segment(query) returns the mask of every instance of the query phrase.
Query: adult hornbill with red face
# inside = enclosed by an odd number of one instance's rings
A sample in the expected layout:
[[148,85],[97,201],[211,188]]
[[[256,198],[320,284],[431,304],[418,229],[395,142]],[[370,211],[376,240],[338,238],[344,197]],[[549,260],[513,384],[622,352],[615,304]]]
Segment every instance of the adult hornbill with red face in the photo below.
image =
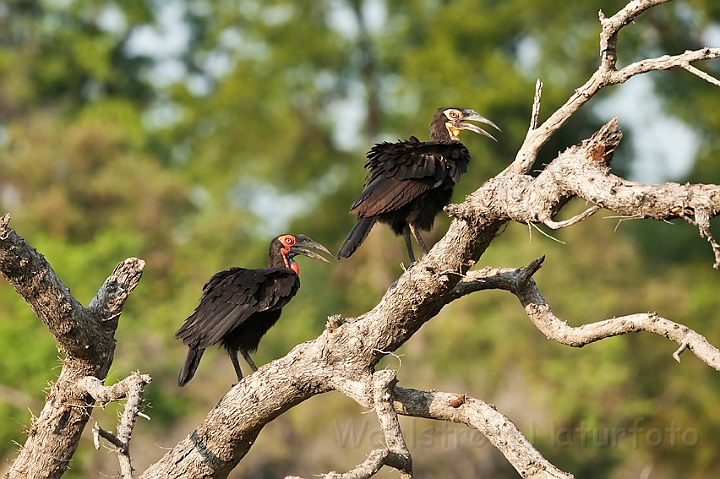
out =
[[285,234],[272,239],[269,249],[269,267],[262,269],[229,268],[212,276],[204,286],[199,304],[175,335],[175,339],[181,339],[189,348],[186,359],[178,378],[178,385],[183,386],[192,379],[205,349],[210,346],[219,343],[227,350],[239,381],[243,378],[237,355],[239,351],[254,372],[258,369],[248,353],[256,351],[261,338],[279,319],[283,307],[294,297],[300,287],[299,268],[293,257],[302,255],[329,263],[327,259],[314,252],[303,248],[313,248],[332,254],[327,248],[302,234]]
[[369,170],[363,190],[351,207],[350,214],[358,214],[358,219],[338,251],[338,258],[346,258],[352,255],[366,237],[377,221],[390,225],[395,234],[404,236],[411,264],[415,261],[410,236],[411,231],[425,254],[429,251],[418,231],[431,231],[436,216],[449,202],[455,185],[466,171],[470,156],[468,150],[458,139],[459,133],[464,129],[495,139],[483,129],[466,121],[482,122],[500,130],[494,123],[471,109],[452,107],[441,107],[435,113],[430,124],[430,142],[421,142],[413,135],[409,140],[393,143],[385,142],[374,145],[368,153],[365,169]]

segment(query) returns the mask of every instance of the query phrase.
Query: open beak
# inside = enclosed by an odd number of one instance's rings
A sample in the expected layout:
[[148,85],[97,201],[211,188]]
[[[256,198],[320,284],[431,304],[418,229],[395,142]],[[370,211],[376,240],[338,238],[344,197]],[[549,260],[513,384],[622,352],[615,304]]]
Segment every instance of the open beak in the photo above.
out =
[[462,109],[461,111],[463,115],[454,125],[458,130],[468,130],[488,137],[495,141],[497,141],[493,136],[481,128],[471,123],[465,123],[465,121],[475,121],[487,124],[500,131],[502,130],[490,120],[484,117],[473,110],[469,109]]
[[289,252],[290,256],[302,255],[328,263],[331,262],[319,254],[304,248],[311,248],[320,250],[333,256],[333,254],[325,247],[321,244],[314,241],[306,235],[300,234],[295,235],[296,242],[294,246],[290,247]]

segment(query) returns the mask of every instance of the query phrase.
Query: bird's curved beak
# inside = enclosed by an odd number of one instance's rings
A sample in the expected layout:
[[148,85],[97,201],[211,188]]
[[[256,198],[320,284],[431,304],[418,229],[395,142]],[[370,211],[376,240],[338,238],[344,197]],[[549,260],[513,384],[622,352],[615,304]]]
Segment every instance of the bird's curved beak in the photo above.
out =
[[331,262],[319,254],[304,248],[311,248],[320,250],[334,256],[326,247],[321,244],[316,242],[307,236],[302,234],[299,234],[295,236],[296,241],[295,245],[289,248],[289,252],[290,256],[302,255],[328,263]]
[[490,120],[484,117],[473,110],[469,109],[462,109],[461,111],[463,115],[454,125],[458,130],[468,130],[488,137],[495,141],[497,141],[492,135],[476,125],[469,123],[465,123],[465,121],[475,121],[487,124],[500,131],[502,130]]

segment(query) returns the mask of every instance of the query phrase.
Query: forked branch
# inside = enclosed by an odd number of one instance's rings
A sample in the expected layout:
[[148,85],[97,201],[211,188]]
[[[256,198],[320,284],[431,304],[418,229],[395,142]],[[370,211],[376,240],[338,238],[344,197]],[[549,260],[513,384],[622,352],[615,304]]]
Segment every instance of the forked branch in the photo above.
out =
[[[619,70],[616,69],[618,32],[624,27],[630,24],[642,13],[653,7],[672,0],[632,0],[620,11],[608,19],[600,10],[599,15],[601,24],[600,45],[601,61],[597,70],[585,84],[576,90],[568,100],[544,122],[536,128],[530,129],[513,162],[501,175],[522,174],[529,171],[540,150],[555,133],[586,103],[602,88],[623,83],[633,76],[653,71],[666,70],[673,68],[682,68],[704,80],[720,87],[720,81],[691,65],[695,62],[720,58],[720,48],[712,48],[706,47],[699,50],[685,52],[679,55],[645,59],[629,65]],[[539,108],[539,96],[536,89],[536,99],[534,103],[531,124],[537,124],[535,117]]]
[[100,447],[99,437],[104,438],[114,446],[120,464],[121,474],[124,479],[129,479],[133,478],[130,451],[130,441],[133,429],[138,416],[148,419],[150,418],[141,412],[141,406],[144,387],[152,381],[151,377],[136,371],[126,378],[112,386],[103,386],[99,379],[92,377],[85,378],[79,382],[78,386],[86,389],[89,394],[95,399],[100,406],[125,398],[127,399],[117,430],[117,436],[103,429],[96,423],[93,429],[96,450]]

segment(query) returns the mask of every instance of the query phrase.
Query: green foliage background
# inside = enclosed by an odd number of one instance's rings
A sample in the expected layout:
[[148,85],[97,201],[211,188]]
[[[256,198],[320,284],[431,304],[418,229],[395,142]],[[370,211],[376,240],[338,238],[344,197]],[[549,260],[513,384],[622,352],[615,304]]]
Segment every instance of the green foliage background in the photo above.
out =
[[[510,162],[525,135],[536,77],[544,81],[543,114],[555,110],[596,69],[599,27],[596,12],[615,13],[624,1],[453,0],[211,1],[0,0],[0,211],[12,213],[12,227],[43,254],[80,301],[86,304],[117,262],[133,255],[147,260],[144,278],[129,300],[118,329],[118,347],[109,382],[138,369],[154,377],[147,391],[151,421],[136,426],[132,450],[136,470],[142,470],[193,429],[234,380],[230,363],[220,351],[208,351],[195,379],[182,390],[174,382],[185,351],[172,335],[195,305],[206,278],[232,265],[263,267],[269,238],[284,232],[302,232],[336,250],[355,219],[346,214],[364,179],[364,153],[374,141],[424,135],[435,108],[451,104],[477,110],[504,128],[497,145],[479,137],[464,138],[474,160],[455,193],[457,202]],[[612,338],[576,351],[548,341],[528,321],[516,299],[505,293],[491,292],[469,296],[447,307],[383,366],[398,368],[401,385],[471,394],[492,403],[511,418],[552,462],[582,478],[712,478],[720,466],[719,375],[686,352],[679,365],[671,357],[676,345],[646,334]],[[616,222],[606,212],[556,235],[563,245],[519,225],[509,225],[478,265],[520,266],[545,253],[548,259],[536,278],[557,315],[575,324],[649,310],[685,324],[720,345],[720,281],[708,245],[684,223]],[[309,400],[269,425],[232,478],[256,478],[346,470],[362,460],[377,439],[374,419],[338,393]],[[402,241],[380,226],[353,258],[330,266],[302,261],[302,290],[261,345],[255,360],[262,364],[282,355],[299,342],[318,337],[329,314],[357,315],[372,307],[400,272],[405,256]],[[60,365],[54,339],[4,280],[0,284],[0,468],[7,468]],[[403,418],[418,477],[518,477],[502,456],[468,429]],[[719,182],[719,90],[680,70],[650,76],[665,114],[680,119],[695,132],[698,149],[692,172],[676,181]],[[686,0],[657,7],[621,32],[620,63],[704,46],[702,33],[719,29],[720,4],[713,0]],[[591,108],[583,110],[543,151],[537,168],[608,120]],[[65,477],[76,478],[116,473],[114,454],[94,450],[88,436]],[[616,158],[617,172],[627,174],[635,156],[628,144],[634,130],[617,111],[627,142]],[[117,408],[93,412],[103,428],[113,428]],[[432,242],[442,235],[450,221],[440,217]],[[572,203],[562,215],[581,211],[585,205]],[[613,88],[592,101],[594,105],[618,90]],[[716,62],[698,67],[720,70]]]

